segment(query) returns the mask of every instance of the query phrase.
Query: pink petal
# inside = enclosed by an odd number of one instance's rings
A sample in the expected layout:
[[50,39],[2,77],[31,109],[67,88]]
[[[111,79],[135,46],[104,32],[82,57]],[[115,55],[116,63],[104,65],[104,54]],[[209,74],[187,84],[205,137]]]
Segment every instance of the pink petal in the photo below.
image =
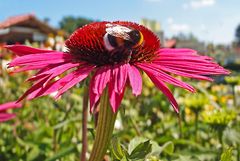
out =
[[172,61],[166,62],[154,61],[153,63],[161,65],[167,67],[171,68],[176,69],[190,73],[194,73],[204,75],[214,75],[223,74],[227,74],[225,69],[221,68],[219,65],[215,64],[210,64],[205,62],[201,63],[195,63],[187,61],[187,62],[176,61],[170,62]]
[[196,51],[189,49],[160,49],[158,52],[159,57],[155,58],[152,63],[154,63],[160,65],[169,69],[169,68],[173,70],[191,74],[202,75],[212,75],[229,74],[229,71],[226,70],[220,66],[216,63],[211,60],[213,59],[207,56],[202,56],[198,55]]
[[115,92],[119,93],[123,93],[122,92],[125,86],[128,74],[128,64],[124,64],[122,65],[115,65],[112,70],[112,75],[114,84],[114,88]]
[[136,96],[140,95],[142,90],[142,80],[141,75],[137,68],[133,66],[129,65],[127,71],[128,69],[128,76],[130,84],[132,88],[132,93]]
[[[80,72],[86,69],[86,68],[90,68],[90,66],[86,66],[88,67],[82,67],[81,70],[78,69],[68,74],[64,77],[54,82],[50,83],[45,86],[41,88],[37,88],[37,89],[28,94],[28,100],[29,100],[39,97],[47,95],[52,93],[58,91],[70,82],[74,80],[73,79],[78,75],[82,75],[78,72]],[[83,77],[85,74],[86,73],[83,73]],[[58,97],[60,96],[59,94]]]
[[62,78],[54,82],[50,83],[45,86],[41,88],[36,88],[35,90],[28,94],[28,100],[29,100],[39,97],[47,95],[57,91],[64,86],[67,82],[71,81],[74,77],[76,72],[76,70],[68,74]]
[[24,98],[37,90],[41,89],[43,85],[46,81],[47,79],[48,81],[48,77],[45,78],[37,82],[30,88],[19,98],[17,102],[19,102],[24,99]]
[[0,114],[0,122],[4,122],[14,118],[16,115],[15,114],[1,113]]
[[147,73],[150,78],[152,81],[156,86],[158,88],[165,94],[173,107],[176,112],[179,113],[179,108],[177,103],[174,97],[169,89],[163,82],[153,75]]
[[25,71],[34,70],[36,70],[44,68],[48,66],[49,65],[43,64],[45,65],[32,65],[26,66],[19,68],[15,69],[13,72],[13,73],[17,73]]
[[89,92],[90,106],[90,112],[92,113],[94,109],[97,105],[97,101],[98,102],[101,95],[99,94],[93,93],[92,90],[92,84],[90,84],[89,88]]
[[125,86],[123,89],[121,93],[117,93],[114,89],[114,81],[110,80],[108,88],[109,96],[110,104],[114,113],[117,111],[120,105],[123,98],[124,93],[125,89]]
[[94,65],[87,65],[83,66],[82,68],[80,68],[73,72],[73,78],[62,87],[58,92],[58,93],[55,98],[57,98],[63,94],[63,93],[75,85],[80,82],[88,76],[89,74],[95,67]]
[[0,105],[0,111],[4,111],[8,109],[17,108],[19,108],[23,105],[20,103],[16,103],[16,101],[11,102],[5,103]]
[[9,63],[9,67],[19,66],[28,65],[38,65],[53,64],[60,63],[72,60],[73,59],[71,55],[66,53],[60,52],[53,52],[49,53],[45,53],[25,55],[20,57],[15,58],[14,60]]
[[186,83],[174,78],[174,77],[171,76],[165,73],[160,70],[159,70],[158,66],[152,63],[152,64],[143,63],[140,63],[136,64],[136,65],[149,75],[149,74],[151,75],[155,75],[153,76],[157,78],[155,79],[158,79],[164,82],[166,82],[174,85],[188,90],[192,92],[195,92],[195,89],[193,87]]
[[213,81],[213,79],[208,77],[196,74],[192,74],[187,72],[183,72],[182,70],[176,70],[169,67],[161,66],[163,65],[158,65],[160,69],[166,72],[174,73],[174,74],[190,78],[193,78],[201,80]]
[[16,54],[16,55],[21,56],[31,54],[40,53],[44,53],[55,52],[52,50],[47,50],[35,48],[29,46],[21,45],[8,45],[4,46],[4,47],[10,50]]
[[182,55],[187,56],[196,55],[197,53],[197,51],[191,49],[183,48],[179,49],[165,48],[161,48],[163,49],[159,49],[158,54],[162,56],[162,55],[171,56],[177,56]]
[[110,79],[111,69],[109,66],[105,66],[98,68],[94,75],[92,79],[91,79],[89,91],[90,99],[90,108],[92,112],[94,107],[95,107],[96,103],[99,99],[103,91]]
[[49,69],[50,70],[44,70],[46,71],[42,72],[41,73],[36,75],[31,78],[27,79],[30,81],[38,80],[38,79],[42,78],[42,77],[47,75],[51,75],[51,79],[54,78],[59,75],[63,73],[68,70],[78,66],[82,64],[77,63],[73,63],[69,62],[71,63],[67,63],[60,65],[58,65]]
[[128,75],[128,64],[124,64],[122,65],[117,65],[112,68],[111,76],[110,79],[108,87],[109,87],[108,90],[109,94],[110,104],[112,108],[113,112],[116,112],[118,109],[120,105],[123,98],[124,93],[125,89],[126,80]]

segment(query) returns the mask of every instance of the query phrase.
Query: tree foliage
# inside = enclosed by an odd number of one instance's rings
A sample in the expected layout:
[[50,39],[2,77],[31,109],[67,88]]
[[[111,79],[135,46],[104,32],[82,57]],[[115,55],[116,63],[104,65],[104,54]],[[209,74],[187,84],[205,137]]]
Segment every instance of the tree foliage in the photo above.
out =
[[235,34],[238,45],[240,45],[240,24],[239,24],[236,30],[236,33]]
[[94,21],[94,20],[89,19],[80,17],[67,16],[65,17],[61,20],[59,24],[61,29],[62,29],[69,33],[69,34],[73,33],[76,29],[81,27]]

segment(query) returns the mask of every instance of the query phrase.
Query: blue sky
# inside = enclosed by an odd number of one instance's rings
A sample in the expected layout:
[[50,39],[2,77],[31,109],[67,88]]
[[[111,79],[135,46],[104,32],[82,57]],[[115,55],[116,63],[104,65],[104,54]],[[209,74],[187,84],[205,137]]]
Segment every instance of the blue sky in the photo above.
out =
[[121,0],[117,1],[111,0],[0,0],[0,22],[10,16],[27,13],[33,13],[41,19],[46,17],[50,18],[50,24],[56,27],[63,16],[73,15],[74,16],[80,16],[100,20],[107,20],[111,21],[116,20],[125,20],[139,22],[141,18],[145,18],[154,19],[160,22],[167,38],[180,32],[187,33],[192,33],[202,40],[215,43],[230,43],[234,38],[235,30],[238,24],[240,24],[240,0],[162,0]]

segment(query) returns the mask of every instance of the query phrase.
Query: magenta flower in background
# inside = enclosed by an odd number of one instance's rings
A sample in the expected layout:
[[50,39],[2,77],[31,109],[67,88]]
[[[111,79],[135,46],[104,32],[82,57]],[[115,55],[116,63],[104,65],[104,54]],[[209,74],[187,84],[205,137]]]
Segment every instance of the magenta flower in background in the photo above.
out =
[[7,113],[8,108],[9,109],[20,108],[22,106],[21,103],[11,102],[7,102],[9,103],[1,104],[0,107],[0,122],[9,121],[7,120],[13,119],[16,115],[11,113]]
[[[175,78],[169,74],[173,74],[185,77],[211,81],[213,80],[207,76],[214,75],[229,74],[229,72],[214,62],[211,57],[198,55],[196,51],[191,49],[173,49],[161,48],[159,39],[149,30],[143,26],[129,22],[118,21],[116,22],[98,22],[87,25],[75,31],[66,42],[67,52],[54,51],[38,49],[26,46],[18,45],[5,46],[12,51],[18,56],[9,65],[9,67],[17,67],[15,72],[20,72],[34,70],[39,71],[33,76],[27,80],[34,82],[33,86],[25,92],[19,100],[20,101],[26,97],[30,100],[42,96],[57,92],[56,99],[69,89],[86,78],[92,73],[89,89],[91,111],[96,106],[101,95],[104,89],[108,87],[109,98],[112,109],[116,113],[123,97],[126,86],[129,84],[132,88],[132,92],[136,97],[142,92],[142,82],[141,71],[145,72],[156,86],[165,94],[177,113],[178,111],[178,104],[166,84],[171,84],[188,90],[194,93],[195,89],[192,86],[182,81]],[[64,77],[57,77],[65,73]]]

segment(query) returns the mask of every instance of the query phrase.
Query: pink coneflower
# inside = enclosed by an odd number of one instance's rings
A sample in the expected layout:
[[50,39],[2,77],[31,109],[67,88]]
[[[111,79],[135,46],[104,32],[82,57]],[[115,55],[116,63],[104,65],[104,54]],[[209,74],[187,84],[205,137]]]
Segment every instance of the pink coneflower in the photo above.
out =
[[[130,22],[119,21],[115,22],[98,22],[87,25],[75,31],[65,43],[68,50],[67,52],[54,51],[38,49],[20,45],[5,46],[19,56],[13,60],[8,67],[18,67],[14,72],[19,72],[33,70],[39,70],[36,74],[27,80],[34,82],[33,86],[25,92],[19,101],[25,98],[31,99],[57,92],[56,99],[69,89],[85,79],[92,73],[89,89],[91,111],[96,106],[103,91],[107,86],[108,89],[109,99],[113,112],[117,111],[123,97],[126,85],[130,85],[132,89],[132,93],[136,96],[142,93],[142,84],[141,71],[145,72],[156,86],[165,94],[177,113],[178,111],[178,105],[171,92],[165,83],[170,84],[189,90],[194,93],[195,89],[192,86],[182,81],[174,78],[170,73],[186,77],[211,81],[210,75],[230,74],[229,72],[214,62],[211,57],[198,55],[196,51],[191,49],[173,49],[161,48],[159,39],[149,30],[143,26]],[[66,73],[64,77],[59,78],[63,73]],[[57,77],[60,79],[56,80]]]
[[12,102],[7,102],[9,103],[1,104],[0,107],[0,122],[9,121],[7,120],[13,119],[16,115],[11,113],[7,113],[8,108],[9,109],[20,108],[22,105],[20,103]]

